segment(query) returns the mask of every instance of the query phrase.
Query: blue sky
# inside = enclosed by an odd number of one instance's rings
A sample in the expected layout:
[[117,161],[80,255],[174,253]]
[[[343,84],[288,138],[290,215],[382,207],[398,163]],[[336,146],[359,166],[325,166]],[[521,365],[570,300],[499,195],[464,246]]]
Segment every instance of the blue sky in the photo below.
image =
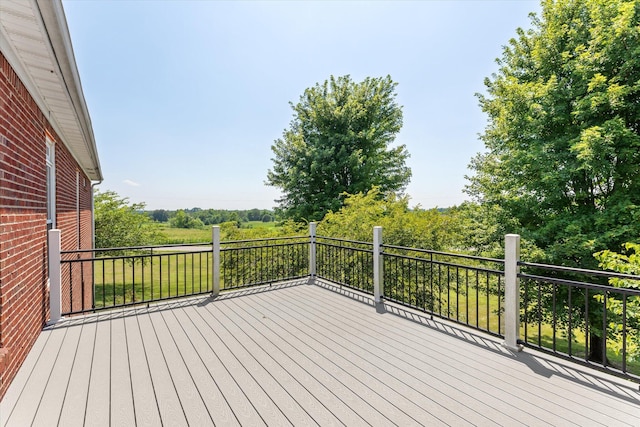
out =
[[224,209],[273,208],[279,190],[263,185],[272,162],[271,145],[289,125],[293,115],[289,102],[297,102],[304,89],[333,76],[350,74],[354,80],[389,75],[397,82],[397,102],[403,106],[404,125],[395,142],[407,145],[413,176],[407,191],[413,204],[426,208],[452,206],[467,199],[463,191],[469,160],[484,147],[478,137],[487,123],[474,94],[484,91],[483,80],[498,69],[495,61],[518,27],[530,28],[529,12],[540,12],[539,1],[376,1],[372,2],[304,1],[189,1],[63,0],[80,76],[91,117],[105,180],[98,188],[113,190],[134,202],[144,202],[149,209],[209,208]]

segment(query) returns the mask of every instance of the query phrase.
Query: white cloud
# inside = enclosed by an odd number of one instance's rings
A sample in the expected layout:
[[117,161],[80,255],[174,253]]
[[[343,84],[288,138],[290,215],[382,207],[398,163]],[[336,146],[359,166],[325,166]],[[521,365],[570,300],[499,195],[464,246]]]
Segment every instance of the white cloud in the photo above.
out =
[[136,187],[140,186],[140,184],[134,181],[127,179],[126,179],[122,182],[130,186]]

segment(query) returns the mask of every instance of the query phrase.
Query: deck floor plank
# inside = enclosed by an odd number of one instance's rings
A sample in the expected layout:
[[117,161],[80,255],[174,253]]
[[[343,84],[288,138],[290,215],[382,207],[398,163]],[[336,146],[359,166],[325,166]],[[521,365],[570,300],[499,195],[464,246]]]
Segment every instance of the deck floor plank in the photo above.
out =
[[84,423],[88,392],[97,330],[97,322],[93,321],[84,321],[82,324],[82,331],[79,339],[72,370],[68,382],[63,405],[59,419],[59,424],[65,426],[82,426]]
[[[356,347],[362,351],[378,342],[380,349],[384,351],[383,357],[393,357],[396,361],[396,371],[392,375],[402,377],[407,381],[422,380],[425,385],[432,384],[443,406],[448,407],[451,411],[455,410],[467,418],[475,411],[482,410],[481,414],[490,417],[491,421],[503,425],[512,425],[520,423],[532,424],[551,421],[544,419],[545,413],[530,402],[530,394],[525,398],[512,394],[514,388],[510,383],[508,378],[499,379],[495,377],[488,378],[478,375],[477,367],[473,358],[467,357],[463,366],[457,366],[452,360],[452,355],[440,347],[430,348],[422,348],[419,352],[406,344],[413,340],[398,340],[398,335],[392,330],[384,332],[378,331],[378,339],[374,341],[370,334],[362,335],[366,331],[372,331],[373,325],[360,324],[357,316],[351,313],[347,315],[347,327],[353,329],[361,345]],[[443,401],[450,396],[459,396],[457,401]],[[418,343],[424,340],[418,339]],[[493,370],[499,374],[499,370]]]
[[173,381],[174,386],[178,395],[188,423],[190,425],[206,426],[213,425],[213,421],[204,403],[203,398],[198,389],[189,371],[185,365],[184,361],[168,327],[163,314],[164,310],[159,310],[150,314],[150,318],[169,372]]
[[220,356],[218,350],[221,343],[208,339],[203,332],[208,328],[208,324],[203,321],[201,316],[193,309],[186,307],[173,312],[179,322],[194,333],[189,334],[189,338],[194,348],[198,353],[212,378],[220,388],[222,397],[227,402],[239,424],[256,426],[265,424],[243,389],[235,379]]
[[34,342],[33,346],[15,377],[11,385],[0,402],[0,426],[5,425],[8,421],[27,384],[31,384],[29,380],[32,373],[40,358],[43,354],[43,350],[51,336],[52,327],[44,329]]
[[144,349],[148,364],[158,406],[160,410],[160,416],[163,424],[169,426],[186,426],[188,423],[177,391],[163,355],[163,351],[159,342],[156,336],[155,330],[152,324],[151,315],[158,309],[154,306],[147,314],[138,316],[138,320]]
[[93,358],[91,363],[90,380],[86,402],[85,424],[95,426],[108,426],[111,422],[110,417],[111,413],[110,406],[110,392],[112,376],[110,355],[111,353],[111,323],[109,314],[102,314],[96,320],[97,324],[96,337],[94,344]]
[[129,353],[127,334],[124,317],[124,312],[120,316],[116,315],[111,319],[111,352],[110,356],[111,366],[110,407],[111,411],[110,415],[111,425],[134,426],[136,420],[134,407],[132,377],[130,367],[130,360],[131,356]]
[[[272,406],[273,410],[268,412],[268,417],[274,417],[278,424],[282,423],[296,425],[309,425],[313,423],[309,416],[301,409],[286,391],[281,384],[271,376],[260,360],[249,350],[242,340],[244,336],[243,331],[239,329],[226,317],[221,315],[220,311],[215,308],[207,311],[215,326],[216,333],[225,347],[233,356],[268,399],[268,406]],[[269,423],[267,416],[263,414],[264,419]]]
[[[319,386],[316,390],[317,396],[322,397],[324,393],[318,393],[318,389],[331,391],[330,400],[332,411],[347,425],[372,425],[379,424],[383,420],[392,424],[390,420],[385,418],[377,409],[352,390],[350,382],[345,380],[344,376],[335,375],[327,365],[332,363],[316,351],[308,351],[304,343],[306,336],[296,337],[288,333],[282,325],[276,322],[272,322],[271,333],[278,339],[274,343],[294,359],[301,369],[307,372],[318,382]],[[255,315],[255,311],[245,311],[246,316]]]
[[51,420],[58,420],[65,400],[65,395],[73,367],[76,353],[81,335],[82,329],[82,324],[66,328],[66,333],[55,363],[53,367],[46,387],[44,391],[44,395],[50,397],[42,400],[35,417],[33,421],[33,425],[40,426],[47,426],[51,424]]
[[[293,347],[302,348],[305,354],[325,370],[334,378],[347,385],[353,396],[349,402],[356,408],[359,414],[364,416],[367,422],[372,423],[380,422],[381,419],[386,419],[386,423],[395,423],[399,425],[412,425],[417,423],[418,419],[397,406],[397,402],[388,399],[387,390],[384,385],[371,376],[364,378],[354,368],[357,364],[350,361],[341,360],[332,349],[318,341],[314,334],[301,334],[296,319],[279,317],[278,313],[270,311],[269,304],[261,305],[263,301],[256,301],[249,307],[245,307],[249,316],[265,316],[273,319],[274,323],[281,327],[281,337],[290,342]],[[420,408],[410,403],[414,410],[421,412]],[[425,418],[430,414],[424,413]],[[269,298],[266,294],[263,298]],[[238,305],[243,303],[239,300]]]
[[[439,347],[421,352],[413,352],[400,341],[394,332],[372,334],[372,323],[359,325],[361,317],[345,312],[346,321],[333,320],[327,315],[331,314],[323,310],[325,334],[309,325],[305,326],[313,329],[315,336],[324,336],[328,346],[335,342],[337,348],[349,349],[342,357],[348,358],[350,353],[360,357],[366,365],[375,372],[375,376],[382,379],[387,383],[408,394],[414,393],[416,403],[420,402],[434,414],[438,413],[442,421],[457,425],[475,414],[486,415],[485,421],[505,425],[541,421],[523,417],[521,405],[519,411],[519,416],[509,416],[503,413],[504,406],[498,396],[503,397],[498,389],[491,384],[480,380],[473,375],[473,366],[468,366],[469,370],[462,373],[448,363],[449,354],[439,352]],[[308,300],[296,300],[284,293],[282,298],[294,304],[287,312],[298,311],[303,313],[312,308]],[[433,362],[434,357],[445,358],[440,365]],[[472,406],[472,403],[488,396],[483,403]],[[387,364],[386,360],[393,360],[394,364]]]
[[178,350],[193,381],[213,422],[216,424],[228,426],[238,424],[238,422],[217,385],[207,369],[197,351],[189,339],[189,336],[198,333],[190,328],[185,328],[191,325],[190,323],[182,324],[175,315],[175,311],[180,309],[168,310],[162,312],[163,317],[169,331],[173,338]]
[[500,339],[390,303],[374,304],[370,296],[321,281],[309,285],[299,282],[225,292],[216,298],[198,297],[68,319],[42,332],[0,405],[0,427],[32,425],[88,426],[101,425],[175,426],[188,425],[376,425],[495,425],[640,426],[640,394],[636,384],[529,349],[515,354],[500,346]]
[[218,310],[238,328],[246,338],[248,350],[254,355],[259,358],[267,370],[280,380],[282,386],[310,416],[318,425],[338,425],[342,424],[339,418],[331,412],[328,404],[324,404],[322,398],[326,399],[329,392],[323,385],[300,367],[293,358],[289,357],[283,352],[281,343],[268,326],[261,319],[248,317],[240,310],[236,310],[234,306],[222,305],[210,307],[209,310]]
[[[448,411],[427,398],[420,399],[418,391],[397,380],[399,372],[396,365],[387,361],[396,359],[394,354],[386,358],[378,354],[382,341],[375,342],[363,351],[357,351],[355,345],[360,339],[357,334],[349,334],[347,324],[332,328],[331,320],[318,315],[320,310],[334,308],[321,303],[310,304],[305,311],[288,302],[285,295],[291,290],[285,290],[282,297],[278,296],[281,305],[285,305],[285,310],[272,311],[271,315],[280,317],[283,325],[288,325],[290,334],[297,335],[304,330],[310,331],[314,347],[339,366],[341,370],[372,391],[369,395],[376,397],[376,407],[381,409],[402,425],[420,422],[431,418],[431,422],[455,425],[467,425],[466,421],[454,411]],[[270,295],[258,303],[268,307]],[[422,387],[429,389],[429,384],[425,383]],[[318,318],[322,318],[322,322],[316,322]],[[383,403],[379,402],[380,398],[384,399]]]
[[32,424],[38,408],[41,404],[43,399],[47,397],[44,393],[50,377],[51,373],[55,366],[56,360],[67,332],[67,328],[54,328],[44,333],[50,335],[46,341],[46,345],[42,348],[36,364],[32,368],[27,381],[8,417],[7,423],[18,426],[24,426]]
[[[445,366],[459,378],[468,378],[482,393],[472,399],[485,407],[491,404],[486,400],[491,396],[493,401],[509,401],[508,396],[517,396],[517,400],[501,409],[520,420],[526,420],[527,413],[530,424],[542,418],[542,422],[557,422],[558,417],[565,417],[565,422],[588,423],[595,421],[608,424],[622,413],[621,422],[629,415],[629,410],[637,414],[635,405],[620,400],[613,402],[615,410],[607,409],[597,397],[600,393],[594,390],[582,389],[576,396],[571,392],[565,393],[564,389],[572,385],[560,376],[555,375],[554,381],[558,387],[549,389],[549,378],[537,375],[532,377],[530,371],[522,369],[522,360],[532,360],[530,353],[525,352],[514,355],[497,345],[495,341],[484,341],[490,346],[472,346],[467,353],[459,353],[459,338],[437,332],[442,335],[438,346],[428,346],[423,343],[434,341],[429,336],[430,328],[415,329],[401,317],[396,316],[374,319],[365,325],[358,314],[365,314],[368,309],[363,306],[355,307],[340,301],[340,308],[344,309],[351,308],[345,315],[350,326],[357,326],[360,332],[370,331],[374,333],[397,337],[397,344],[393,347],[402,350],[401,354],[425,355],[434,362],[433,367]],[[485,354],[489,349],[504,356],[503,365],[498,369]],[[369,339],[372,333],[359,335]],[[594,401],[587,408],[584,401]]]
[[[147,359],[138,322],[138,313],[142,310],[135,310],[123,318],[126,331],[127,345],[128,349],[132,390],[132,400],[134,404],[135,412],[135,422],[137,426],[155,426],[160,425],[161,421],[159,409]],[[144,308],[141,312],[145,315]]]
[[235,382],[239,385],[258,413],[263,422],[268,425],[291,425],[290,421],[286,418],[282,411],[273,401],[269,394],[262,387],[250,370],[248,365],[243,364],[243,362],[234,351],[233,340],[226,342],[219,330],[221,329],[213,317],[209,314],[207,310],[198,310],[195,314],[202,317],[196,321],[200,328],[200,332],[207,341],[211,342],[217,353],[233,377]]

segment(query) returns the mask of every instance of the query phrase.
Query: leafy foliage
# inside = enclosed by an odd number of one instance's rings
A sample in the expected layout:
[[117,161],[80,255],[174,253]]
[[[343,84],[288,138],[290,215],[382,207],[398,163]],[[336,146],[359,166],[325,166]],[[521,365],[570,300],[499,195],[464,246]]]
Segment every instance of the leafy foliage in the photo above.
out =
[[345,195],[344,205],[338,212],[329,212],[318,226],[318,234],[333,237],[340,237],[367,242],[372,240],[372,231],[374,226],[383,226],[384,242],[388,244],[437,250],[450,249],[459,245],[456,239],[459,234],[460,224],[455,216],[440,212],[436,209],[427,210],[417,209],[409,209],[407,197],[397,197],[393,195],[383,197],[379,188],[375,187],[365,194]]
[[481,108],[488,114],[489,123],[482,137],[488,151],[475,157],[470,166],[474,172],[467,190],[477,201],[493,210],[504,232],[517,232],[545,251],[548,262],[594,268],[593,252],[613,248],[640,235],[640,51],[640,2],[624,0],[545,0],[541,17],[532,17],[533,29],[526,32],[518,28],[518,37],[511,40],[499,61],[500,71],[485,81],[488,94],[479,96]]
[[95,248],[102,248],[129,247],[148,245],[152,244],[162,238],[157,226],[143,211],[145,206],[142,202],[130,204],[128,198],[122,198],[116,192],[108,190],[104,192],[96,191],[94,195],[95,229]]
[[380,189],[379,194],[403,191],[409,181],[411,173],[405,162],[409,155],[404,145],[391,146],[402,125],[402,110],[395,100],[396,85],[389,76],[382,78],[366,78],[362,83],[355,83],[348,75],[330,79],[305,91],[296,105],[291,104],[295,116],[281,138],[272,145],[274,168],[268,171],[267,184],[281,189],[284,195],[278,202],[285,216],[297,220],[320,220],[327,211],[336,211],[342,206],[343,194],[363,193],[377,185]]
[[[640,360],[640,296],[632,296],[626,299],[626,307],[622,299],[611,297],[607,298],[608,318],[608,328],[610,336],[609,346],[620,354],[625,343],[629,361]],[[627,242],[623,246],[626,252],[622,254],[608,250],[599,252],[594,255],[603,269],[625,274],[640,276],[640,244]],[[613,286],[619,288],[640,289],[640,280],[635,280],[624,278],[610,278],[609,283]],[[626,336],[626,344],[623,338],[623,326],[626,322],[627,327]]]

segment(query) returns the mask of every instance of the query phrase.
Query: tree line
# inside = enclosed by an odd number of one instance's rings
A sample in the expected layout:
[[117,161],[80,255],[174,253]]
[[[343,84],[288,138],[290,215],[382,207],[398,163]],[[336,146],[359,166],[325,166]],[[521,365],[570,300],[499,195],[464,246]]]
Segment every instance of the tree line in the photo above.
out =
[[230,222],[240,223],[253,221],[272,222],[276,220],[274,211],[265,209],[233,210],[211,209],[196,208],[175,210],[168,210],[160,209],[145,212],[153,221],[160,222],[168,222],[172,227],[179,228],[201,228],[208,225],[212,225]]

